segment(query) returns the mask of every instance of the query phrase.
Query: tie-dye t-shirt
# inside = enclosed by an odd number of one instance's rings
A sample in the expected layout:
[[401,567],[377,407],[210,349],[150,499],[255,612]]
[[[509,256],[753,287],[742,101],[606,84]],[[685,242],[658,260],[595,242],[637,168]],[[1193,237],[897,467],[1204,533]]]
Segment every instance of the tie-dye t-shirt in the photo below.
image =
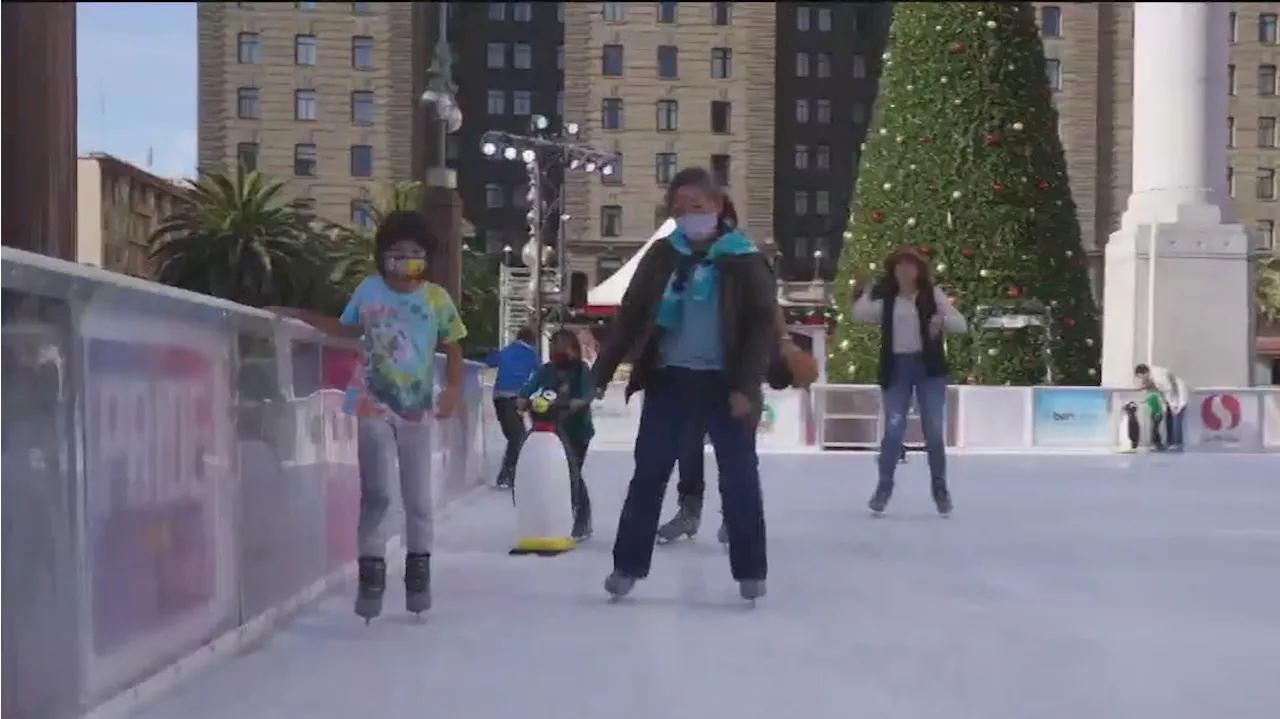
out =
[[436,284],[426,283],[412,292],[398,292],[389,287],[381,276],[369,276],[357,288],[340,318],[343,325],[362,327],[363,357],[346,392],[345,411],[356,416],[376,416],[389,411],[410,419],[417,419],[432,408],[434,397],[435,350],[439,342],[457,342],[468,334],[455,305],[446,290]]

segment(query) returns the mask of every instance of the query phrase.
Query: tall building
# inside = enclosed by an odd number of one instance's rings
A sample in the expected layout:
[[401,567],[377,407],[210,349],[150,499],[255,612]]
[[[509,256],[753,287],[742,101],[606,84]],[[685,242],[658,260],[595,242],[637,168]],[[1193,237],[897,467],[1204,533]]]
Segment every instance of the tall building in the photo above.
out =
[[184,182],[163,178],[109,154],[93,153],[78,158],[77,177],[77,204],[76,261],[116,272],[151,279],[155,270],[150,255],[150,239],[163,222],[187,199],[189,191]]

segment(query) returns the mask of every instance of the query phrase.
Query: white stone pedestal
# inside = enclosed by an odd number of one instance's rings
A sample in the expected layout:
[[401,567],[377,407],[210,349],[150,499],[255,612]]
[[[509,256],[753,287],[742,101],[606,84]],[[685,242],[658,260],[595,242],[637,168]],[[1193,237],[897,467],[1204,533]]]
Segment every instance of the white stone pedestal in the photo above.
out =
[[1132,386],[1134,365],[1142,363],[1167,367],[1194,387],[1248,386],[1251,382],[1254,349],[1252,241],[1241,226],[1234,223],[1227,188],[1227,134],[1229,3],[1135,3],[1133,190],[1119,230],[1111,235],[1105,253],[1102,383],[1106,386]]

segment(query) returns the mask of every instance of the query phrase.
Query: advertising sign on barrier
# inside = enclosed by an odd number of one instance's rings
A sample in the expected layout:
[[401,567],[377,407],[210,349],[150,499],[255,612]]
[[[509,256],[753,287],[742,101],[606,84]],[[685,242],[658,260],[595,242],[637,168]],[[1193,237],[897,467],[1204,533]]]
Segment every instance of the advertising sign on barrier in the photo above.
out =
[[1105,390],[1037,388],[1034,390],[1033,431],[1034,443],[1039,446],[1104,447],[1111,446],[1109,408],[1109,392]]
[[1262,451],[1263,440],[1261,396],[1255,392],[1223,390],[1207,390],[1192,393],[1192,399],[1187,408],[1185,418],[1188,448],[1212,451]]
[[1264,403],[1264,442],[1269,447],[1280,447],[1280,390],[1266,392]]

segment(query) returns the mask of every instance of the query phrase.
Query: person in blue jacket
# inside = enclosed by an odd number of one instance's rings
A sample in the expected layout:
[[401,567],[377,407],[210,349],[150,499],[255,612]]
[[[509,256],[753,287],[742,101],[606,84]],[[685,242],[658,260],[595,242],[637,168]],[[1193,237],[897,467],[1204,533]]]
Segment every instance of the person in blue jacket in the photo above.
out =
[[525,423],[517,406],[519,392],[529,380],[540,365],[537,351],[534,345],[536,338],[533,328],[525,327],[519,330],[515,340],[501,350],[490,353],[485,359],[486,366],[497,368],[493,394],[494,408],[507,444],[497,482],[497,486],[505,488],[512,485],[518,453],[526,433]]

